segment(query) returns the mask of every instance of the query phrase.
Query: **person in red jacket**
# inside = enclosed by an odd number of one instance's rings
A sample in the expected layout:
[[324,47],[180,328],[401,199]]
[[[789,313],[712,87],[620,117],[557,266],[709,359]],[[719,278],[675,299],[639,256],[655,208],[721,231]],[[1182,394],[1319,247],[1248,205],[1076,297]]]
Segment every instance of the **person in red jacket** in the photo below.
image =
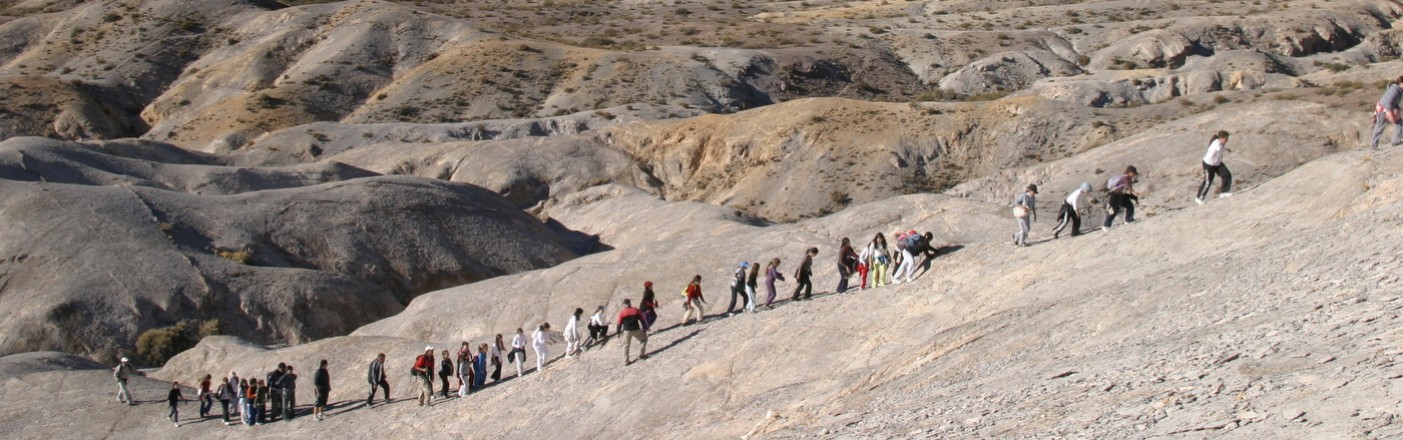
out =
[[419,382],[420,388],[420,393],[418,399],[419,406],[430,406],[433,398],[433,370],[435,366],[434,349],[431,345],[425,348],[425,353],[418,356],[413,367],[416,378]]
[[646,349],[647,339],[647,334],[642,328],[642,314],[640,310],[632,306],[630,300],[626,299],[622,301],[624,307],[618,315],[616,333],[624,338],[625,365],[628,366],[632,363],[630,356],[630,347],[632,340],[638,340],[640,344],[639,360],[647,359]]
[[693,279],[686,288],[685,292],[686,300],[684,303],[685,313],[682,322],[685,326],[695,311],[697,318],[696,323],[701,324],[704,320],[704,306],[706,303],[700,287],[701,275],[695,275]]

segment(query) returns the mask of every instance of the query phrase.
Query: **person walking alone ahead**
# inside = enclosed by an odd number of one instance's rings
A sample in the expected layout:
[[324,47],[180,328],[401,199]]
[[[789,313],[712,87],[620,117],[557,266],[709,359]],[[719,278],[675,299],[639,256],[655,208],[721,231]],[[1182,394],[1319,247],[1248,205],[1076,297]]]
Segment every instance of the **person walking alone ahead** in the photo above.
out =
[[1373,120],[1374,127],[1370,147],[1377,150],[1384,131],[1390,125],[1394,125],[1394,134],[1391,146],[1398,146],[1403,140],[1403,117],[1400,117],[1400,101],[1403,99],[1403,79],[1402,75],[1392,83],[1388,85],[1384,93],[1376,104]]
[[623,308],[617,318],[616,333],[624,339],[625,367],[633,362],[631,358],[630,347],[632,341],[636,340],[640,342],[639,360],[647,358],[646,346],[648,337],[641,324],[642,315],[640,310],[632,306],[630,300],[626,299],[622,302]]
[[331,388],[329,373],[327,369],[328,361],[324,359],[320,361],[318,370],[314,373],[314,383],[315,399],[313,411],[314,418],[319,421],[325,418],[324,413]]
[[1092,190],[1092,186],[1088,183],[1084,182],[1064,200],[1059,210],[1058,219],[1058,224],[1053,228],[1054,239],[1059,239],[1062,231],[1070,224],[1072,228],[1070,235],[1074,237],[1080,235],[1080,227],[1081,223],[1080,218],[1081,212],[1085,210],[1088,205],[1088,200],[1089,194]]
[[180,426],[178,421],[179,415],[178,405],[183,398],[182,392],[180,388],[179,382],[172,382],[172,388],[168,394],[169,414],[168,416],[169,420],[173,422],[176,427]]
[[1219,131],[1214,136],[1203,159],[1203,180],[1196,197],[1194,201],[1200,205],[1205,203],[1205,199],[1210,191],[1215,176],[1220,177],[1222,181],[1219,193],[1219,199],[1232,196],[1231,190],[1232,176],[1227,166],[1222,161],[1223,152],[1231,151],[1226,148],[1230,134],[1226,131]]
[[1027,240],[1031,227],[1031,223],[1036,222],[1036,194],[1039,192],[1035,184],[1030,184],[1025,188],[1025,192],[1017,197],[1014,202],[1015,208],[1015,216],[1018,222],[1019,232],[1014,235],[1014,245],[1021,247],[1028,247]]
[[366,401],[366,406],[369,407],[373,405],[374,396],[378,386],[383,390],[384,399],[387,404],[391,402],[389,385],[386,376],[384,367],[385,353],[379,353],[376,358],[369,365],[367,379],[370,387],[370,391]]
[[701,275],[695,275],[684,291],[685,300],[683,305],[685,310],[682,322],[683,326],[687,324],[695,312],[696,318],[696,323],[700,324],[705,320],[704,310],[704,306],[706,302],[700,286],[701,279]]
[[1123,174],[1111,178],[1107,183],[1107,187],[1110,192],[1107,209],[1108,213],[1101,229],[1108,231],[1119,213],[1123,210],[1125,211],[1125,223],[1134,223],[1134,204],[1138,198],[1133,189],[1133,185],[1138,174],[1138,170],[1133,166],[1128,166]]
[[434,353],[434,348],[431,346],[427,346],[423,354],[417,356],[414,364],[412,368],[414,378],[417,380],[420,389],[417,402],[419,406],[431,406],[433,394],[433,373],[435,364]]
[[810,300],[812,295],[812,282],[811,282],[813,258],[818,254],[818,248],[814,247],[807,250],[801,263],[796,270],[795,275],[797,282],[791,301],[799,301],[801,292],[803,292],[803,300]]
[[136,405],[129,391],[128,382],[131,375],[140,373],[135,370],[130,364],[128,358],[122,357],[119,364],[113,370],[113,376],[116,382],[117,388],[117,396],[119,403],[125,403],[129,405]]

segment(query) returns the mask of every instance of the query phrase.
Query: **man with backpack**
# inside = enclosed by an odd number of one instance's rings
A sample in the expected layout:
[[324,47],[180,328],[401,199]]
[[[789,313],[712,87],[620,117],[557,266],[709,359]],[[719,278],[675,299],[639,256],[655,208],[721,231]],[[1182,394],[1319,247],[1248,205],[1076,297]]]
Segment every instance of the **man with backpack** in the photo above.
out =
[[1133,189],[1133,185],[1138,174],[1138,170],[1132,165],[1127,167],[1124,173],[1111,178],[1106,185],[1109,192],[1107,211],[1108,213],[1102,227],[1103,231],[1109,231],[1115,219],[1121,211],[1125,210],[1125,223],[1134,223],[1134,205],[1138,198]]
[[632,307],[630,299],[623,299],[623,309],[618,316],[617,323],[616,333],[623,337],[624,342],[625,362],[626,367],[632,363],[630,356],[630,349],[631,341],[638,340],[640,344],[639,360],[647,359],[646,346],[648,337],[641,325],[642,314],[639,309]]
[[140,375],[141,373],[135,370],[130,364],[128,358],[122,357],[119,364],[113,370],[113,375],[117,385],[117,396],[120,403],[125,403],[129,405],[136,405],[129,391],[128,384],[129,379],[132,374]]
[[385,373],[384,367],[385,353],[379,353],[376,358],[369,364],[367,380],[370,386],[370,392],[366,402],[367,407],[372,406],[377,386],[383,389],[384,400],[387,404],[391,402],[389,385]]
[[416,357],[415,363],[412,368],[412,374],[419,383],[420,391],[418,398],[418,406],[431,406],[433,395],[433,385],[432,378],[435,365],[434,354],[434,348],[431,346],[427,346],[424,353]]
[[901,256],[901,260],[892,278],[892,283],[895,284],[911,281],[917,264],[915,260],[915,255],[921,250],[923,243],[923,237],[915,232],[915,229],[903,234],[898,235],[897,248]]
[[1388,125],[1394,125],[1393,147],[1403,143],[1403,117],[1400,117],[1400,100],[1403,100],[1403,89],[1399,89],[1403,84],[1403,76],[1400,76],[1392,83],[1387,86],[1386,90],[1377,103],[1373,117],[1374,127],[1371,140],[1371,149],[1378,149],[1379,141]]

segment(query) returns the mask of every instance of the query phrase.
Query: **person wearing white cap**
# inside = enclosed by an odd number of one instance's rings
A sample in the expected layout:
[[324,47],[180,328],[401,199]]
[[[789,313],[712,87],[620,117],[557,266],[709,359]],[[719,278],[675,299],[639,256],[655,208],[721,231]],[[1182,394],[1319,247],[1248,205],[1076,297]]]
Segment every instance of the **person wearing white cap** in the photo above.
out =
[[129,363],[129,359],[125,357],[121,357],[119,365],[114,368],[113,372],[114,378],[117,383],[117,396],[120,403],[125,403],[129,405],[136,405],[128,389],[128,380],[133,373],[138,374]]
[[418,356],[413,367],[415,378],[419,381],[420,389],[420,393],[418,399],[419,406],[430,406],[433,398],[433,370],[435,365],[434,354],[434,347],[427,346],[424,353]]
[[1088,183],[1084,182],[1066,198],[1060,208],[1058,216],[1058,224],[1053,228],[1054,239],[1060,238],[1060,234],[1069,224],[1073,227],[1070,235],[1074,237],[1080,235],[1080,214],[1089,207],[1088,199],[1093,187]]

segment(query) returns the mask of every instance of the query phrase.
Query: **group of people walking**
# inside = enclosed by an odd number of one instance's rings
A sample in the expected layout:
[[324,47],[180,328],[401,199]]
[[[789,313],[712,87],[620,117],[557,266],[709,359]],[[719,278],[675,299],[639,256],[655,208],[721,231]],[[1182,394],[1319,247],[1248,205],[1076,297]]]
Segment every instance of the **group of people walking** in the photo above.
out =
[[[636,360],[648,359],[647,340],[658,319],[658,300],[651,281],[645,281],[636,305],[632,299],[623,299],[620,312],[611,320],[605,314],[606,306],[598,306],[586,325],[589,338],[581,338],[579,327],[585,311],[576,307],[562,332],[554,331],[549,323],[540,323],[529,336],[519,327],[508,346],[500,333],[490,342],[474,346],[464,340],[455,356],[445,349],[437,353],[431,345],[415,358],[410,371],[419,387],[417,402],[421,407],[434,404],[436,375],[441,398],[464,397],[502,379],[503,364],[512,363],[518,378],[524,374],[527,344],[535,354],[536,371],[543,371],[550,356],[550,345],[565,341],[565,359],[608,343],[610,323],[615,326],[613,336],[623,337],[624,365],[634,364],[633,342],[639,344]],[[216,384],[209,374],[200,379],[196,398],[200,403],[200,418],[210,417],[214,403],[219,402],[225,424],[255,425],[296,418],[298,378],[293,366],[282,362],[264,378],[241,378],[233,371]],[[916,267],[929,262],[938,252],[930,243],[933,233],[917,234],[914,230],[895,233],[895,243],[889,245],[885,235],[878,232],[859,252],[846,237],[841,239],[837,258],[839,277],[836,293],[846,293],[855,276],[858,290],[911,281]],[[732,296],[725,315],[756,311],[762,301],[757,293],[761,263],[740,262],[730,283]],[[695,275],[683,290],[683,326],[705,321],[706,317],[701,275]],[[793,274],[796,283],[790,301],[811,300],[813,293],[813,263],[820,249],[808,247]],[[379,353],[366,369],[369,392],[364,406],[374,406],[376,391],[382,392],[385,404],[391,401],[385,353]],[[327,361],[322,359],[312,381],[315,399],[311,415],[321,421],[331,388]],[[787,281],[780,269],[781,259],[773,258],[764,267],[766,294],[762,304],[765,309],[773,308],[777,293],[776,283]],[[120,402],[134,404],[127,383],[131,375],[139,374],[124,357],[113,371]],[[168,396],[170,420],[179,427],[179,404],[185,401],[179,382],[174,382]],[[450,378],[456,378],[456,389],[450,393]],[[926,261],[918,265],[917,260],[924,256]]]
[[[290,421],[297,417],[296,409],[297,381],[299,377],[291,365],[281,363],[263,378],[241,378],[233,371],[216,384],[211,375],[206,374],[200,379],[196,388],[196,399],[199,403],[199,418],[211,417],[214,404],[218,402],[221,408],[223,422],[227,426],[241,423],[248,426],[270,423],[279,419]],[[311,415],[317,420],[323,420],[331,387],[327,361],[322,359],[313,377],[314,402]],[[127,383],[132,374],[141,374],[130,365],[129,359],[124,357],[113,370],[118,386],[118,401],[134,405]],[[179,405],[186,401],[179,381],[172,383],[166,399],[169,409],[168,418],[176,427],[180,426]]]
[[[1196,204],[1203,205],[1210,194],[1216,177],[1221,180],[1219,198],[1231,197],[1232,174],[1223,162],[1223,153],[1231,151],[1226,147],[1231,135],[1226,131],[1217,131],[1211,138],[1202,162],[1202,179],[1194,198]],[[1139,198],[1134,189],[1139,173],[1136,167],[1132,165],[1126,167],[1122,173],[1112,177],[1106,182],[1106,215],[1102,225],[1102,230],[1108,231],[1121,212],[1125,212],[1124,223],[1135,222],[1135,206]],[[1081,235],[1081,217],[1089,212],[1095,200],[1090,198],[1093,191],[1092,184],[1084,182],[1066,196],[1058,211],[1058,220],[1052,231],[1054,239],[1058,239],[1067,227],[1071,227],[1070,236]],[[1036,202],[1038,191],[1037,185],[1029,183],[1013,202],[1013,213],[1019,228],[1012,238],[1015,246],[1026,247],[1031,225],[1037,218]]]

